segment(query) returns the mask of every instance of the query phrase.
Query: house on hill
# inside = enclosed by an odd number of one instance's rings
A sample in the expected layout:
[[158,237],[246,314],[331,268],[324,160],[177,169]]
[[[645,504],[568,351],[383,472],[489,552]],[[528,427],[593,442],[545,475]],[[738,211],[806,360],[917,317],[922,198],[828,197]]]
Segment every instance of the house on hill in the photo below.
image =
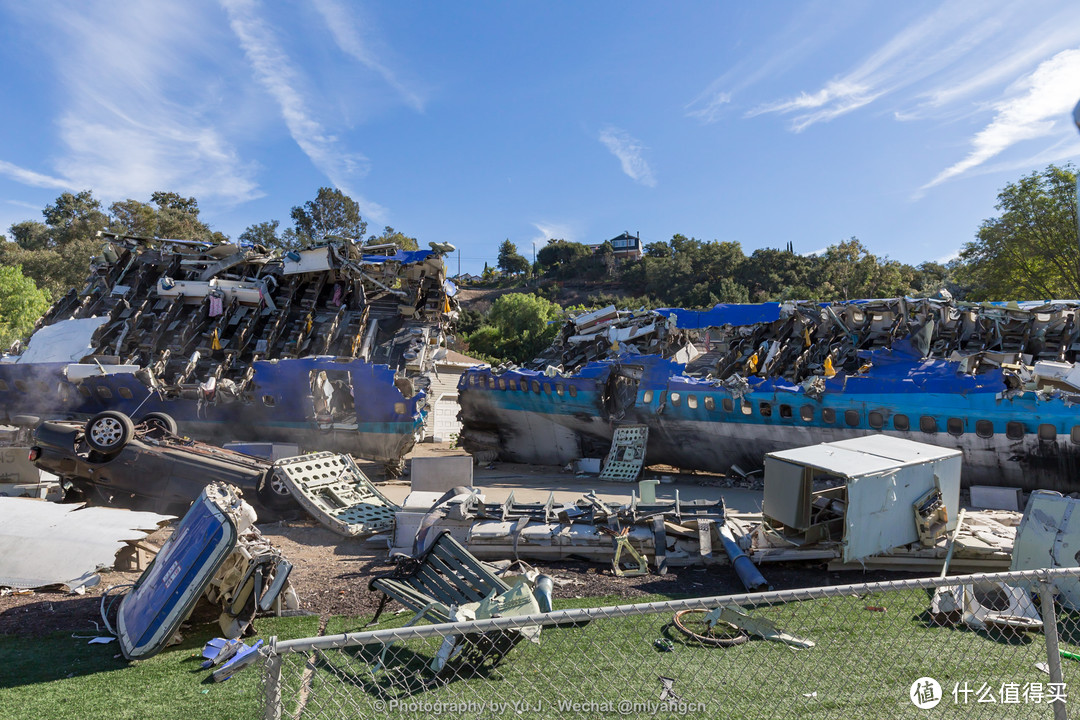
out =
[[[612,245],[616,262],[620,263],[630,259],[637,260],[641,259],[644,255],[643,248],[640,238],[640,234],[636,235],[632,235],[627,231],[618,236],[607,241]],[[595,253],[603,244],[603,243],[589,245]]]

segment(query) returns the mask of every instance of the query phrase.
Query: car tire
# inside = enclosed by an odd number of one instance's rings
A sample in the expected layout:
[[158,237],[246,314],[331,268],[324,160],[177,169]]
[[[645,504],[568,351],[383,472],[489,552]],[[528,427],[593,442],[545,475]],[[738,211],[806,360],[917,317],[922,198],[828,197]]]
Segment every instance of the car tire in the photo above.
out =
[[289,509],[297,507],[297,502],[289,489],[277,475],[275,470],[271,469],[260,479],[257,489],[257,495],[260,502],[269,509],[277,511]]
[[178,427],[177,423],[173,417],[163,412],[150,412],[141,419],[141,423],[147,425],[149,429],[159,429],[164,430],[173,435],[178,435]]
[[107,455],[112,455],[117,453],[125,447],[134,437],[134,425],[132,421],[126,414],[115,411],[106,411],[96,415],[86,423],[84,433],[86,442],[92,449]]

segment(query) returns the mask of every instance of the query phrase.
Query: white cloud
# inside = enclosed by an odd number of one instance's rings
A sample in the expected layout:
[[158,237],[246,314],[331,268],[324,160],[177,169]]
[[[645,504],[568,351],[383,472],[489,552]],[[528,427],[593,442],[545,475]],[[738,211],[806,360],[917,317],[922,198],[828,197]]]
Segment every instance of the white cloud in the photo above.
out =
[[826,253],[829,247],[823,247],[809,252],[800,253],[802,257],[811,257],[820,256]]
[[982,164],[1018,143],[1055,134],[1060,131],[1059,121],[1066,119],[1076,100],[1078,90],[1077,79],[1080,75],[1080,48],[1061,52],[1040,64],[1036,70],[1016,84],[1013,96],[996,104],[994,120],[971,139],[972,149],[966,157],[944,170],[922,188],[927,189],[965,173]]
[[818,122],[826,122],[888,98],[892,101],[891,113],[898,122],[932,117],[961,117],[988,105],[977,97],[1032,70],[1043,59],[1080,43],[1080,6],[1058,5],[1037,10],[1024,3],[943,3],[933,12],[915,20],[846,72],[833,77],[814,90],[759,104],[744,114],[744,118],[770,114],[790,115],[792,131],[799,132]]
[[941,264],[947,264],[952,261],[958,259],[960,255],[960,250],[958,249],[946,255],[937,258],[934,262]]
[[25,201],[9,199],[4,201],[5,204],[24,208],[32,211],[36,213],[40,213],[42,209],[41,205]]
[[326,175],[335,186],[356,200],[363,214],[380,224],[387,222],[387,212],[385,208],[356,194],[350,187],[350,182],[368,171],[368,160],[362,154],[345,152],[338,138],[325,130],[309,109],[300,89],[305,83],[299,71],[282,48],[282,44],[271,26],[258,15],[258,4],[253,0],[222,0],[229,18],[229,23],[254,71],[256,78],[278,104],[285,123],[293,139],[318,169]]
[[61,178],[46,175],[22,168],[10,163],[0,160],[0,175],[4,175],[25,185],[44,188],[68,189],[72,187],[69,182]]
[[[787,22],[770,42],[762,44],[746,58],[739,61],[685,106],[685,114],[704,123],[716,123],[731,104],[736,95],[763,80],[783,73],[798,65],[814,49],[832,42],[834,35],[853,20],[855,15],[850,8],[838,3],[807,3],[788,7],[789,15]],[[814,27],[814,32],[808,33],[806,27]]]
[[532,248],[537,250],[547,244],[550,239],[561,239],[570,242],[574,242],[575,232],[569,225],[563,224],[543,222],[534,222],[533,225],[537,230],[539,234],[531,239],[531,244]]
[[720,90],[714,87],[710,87],[687,106],[687,115],[708,123],[715,122],[720,116],[724,108],[731,103],[733,93]]
[[623,172],[633,180],[648,187],[656,187],[656,181],[648,164],[642,156],[644,148],[640,142],[624,130],[613,126],[608,126],[599,134],[599,139],[615,157],[619,159]]
[[380,75],[406,102],[412,108],[418,112],[422,112],[424,108],[424,99],[414,90],[404,84],[390,68],[377,58],[371,48],[372,42],[365,40],[357,26],[356,17],[357,7],[344,7],[335,0],[315,0],[315,7],[324,20],[336,43],[341,50]]
[[793,114],[792,129],[798,133],[815,123],[834,119],[870,104],[882,97],[923,80],[956,62],[973,48],[977,48],[999,29],[1003,21],[995,16],[985,19],[982,9],[971,5],[947,3],[933,13],[907,26],[849,72],[827,82],[817,91],[800,93],[794,97],[762,104],[746,113],[747,118],[769,113]]
[[220,110],[214,102],[215,84],[196,80],[196,68],[213,54],[213,24],[185,5],[134,2],[122,6],[69,3],[26,16],[30,31],[51,38],[49,48],[56,65],[55,89],[63,108],[55,121],[61,145],[49,175],[5,162],[0,165],[0,173],[30,186],[66,189],[92,189],[101,198],[147,197],[153,191],[166,189],[231,203],[260,196],[251,165],[242,161],[227,138],[216,127]]

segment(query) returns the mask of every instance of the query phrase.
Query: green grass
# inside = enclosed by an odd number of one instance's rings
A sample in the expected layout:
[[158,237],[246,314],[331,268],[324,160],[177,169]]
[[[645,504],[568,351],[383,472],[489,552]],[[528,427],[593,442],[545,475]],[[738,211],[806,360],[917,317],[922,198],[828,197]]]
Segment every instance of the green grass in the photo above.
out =
[[[221,684],[208,681],[209,671],[200,669],[202,648],[207,640],[218,635],[215,624],[188,633],[182,644],[174,646],[147,660],[132,662],[114,656],[120,652],[115,642],[103,645],[88,645],[86,639],[76,639],[65,633],[40,638],[0,637],[0,716],[6,720],[75,719],[79,720],[210,719],[261,717],[262,690],[258,669],[250,668]],[[318,634],[318,617],[260,619],[256,624],[261,637],[297,638]]]
[[[758,639],[732,648],[701,647],[669,628],[670,614],[596,620],[584,628],[545,629],[538,644],[518,644],[497,668],[461,673],[450,682],[433,682],[427,667],[437,648],[438,640],[412,640],[396,644],[385,654],[386,668],[371,671],[383,647],[368,646],[286,657],[283,667],[283,696],[286,713],[306,702],[306,717],[381,716],[394,702],[485,703],[488,715],[544,718],[608,714],[592,710],[560,711],[560,704],[660,700],[660,676],[675,678],[675,690],[685,702],[704,704],[705,711],[687,716],[737,718],[898,717],[1049,717],[1046,704],[996,705],[953,705],[952,683],[989,684],[997,695],[1001,682],[1050,682],[1033,664],[1046,659],[1042,634],[1009,639],[961,629],[935,627],[928,620],[929,594],[918,590],[861,598],[846,597],[755,609],[753,616],[769,619],[791,634],[815,640],[815,648],[800,650]],[[0,638],[0,718],[185,718],[260,718],[262,698],[259,672],[251,668],[223,684],[210,684],[197,656],[214,628],[208,627],[205,634],[190,634],[184,644],[143,662],[129,663],[114,658],[116,645],[88,645],[65,634],[41,639]],[[919,711],[907,701],[911,681],[926,674],[939,680],[946,698],[934,711]],[[260,636],[303,637],[317,634],[316,618],[260,619]],[[365,630],[366,618],[334,617],[324,630],[327,635]],[[1063,647],[1077,651],[1080,623],[1068,616],[1062,622]],[[619,597],[573,601],[576,607],[619,604]],[[675,643],[673,652],[659,652],[652,642],[667,635]],[[409,614],[385,616],[379,628],[404,624]],[[428,717],[434,713],[421,708],[415,712],[394,712],[393,717]],[[649,710],[624,714],[614,710],[612,717],[651,717]],[[492,703],[510,703],[505,713],[491,712]],[[339,705],[350,709],[346,715],[331,714]],[[513,704],[525,702],[524,712],[514,713]],[[867,606],[886,606],[887,612],[868,611]],[[477,711],[455,715],[475,718]],[[1075,666],[1066,665],[1066,681]]]

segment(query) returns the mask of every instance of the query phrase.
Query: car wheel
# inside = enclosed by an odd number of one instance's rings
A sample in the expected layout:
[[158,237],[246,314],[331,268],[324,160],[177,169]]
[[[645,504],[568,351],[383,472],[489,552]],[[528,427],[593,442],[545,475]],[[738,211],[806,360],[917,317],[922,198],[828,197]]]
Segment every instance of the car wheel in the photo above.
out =
[[107,454],[114,454],[120,451],[134,436],[134,425],[130,418],[123,413],[114,411],[106,411],[96,415],[86,423],[84,435],[87,443],[92,449]]
[[271,470],[261,479],[257,491],[260,501],[270,509],[279,510],[296,507],[296,502],[289,488],[284,482],[278,472]]
[[144,416],[141,421],[144,424],[150,429],[157,429],[164,430],[170,434],[174,435],[178,435],[178,427],[177,423],[173,417],[163,412],[151,412]]

